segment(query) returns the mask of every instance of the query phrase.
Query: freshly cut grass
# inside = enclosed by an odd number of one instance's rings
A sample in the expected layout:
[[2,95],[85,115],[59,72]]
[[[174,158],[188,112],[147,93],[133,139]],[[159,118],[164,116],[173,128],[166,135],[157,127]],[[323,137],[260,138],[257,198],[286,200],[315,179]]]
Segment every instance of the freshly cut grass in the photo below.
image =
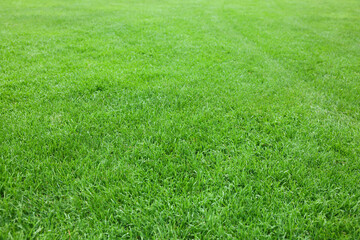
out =
[[360,1],[356,0],[156,0],[78,0],[0,0],[0,239],[123,239],[279,239],[360,239]]

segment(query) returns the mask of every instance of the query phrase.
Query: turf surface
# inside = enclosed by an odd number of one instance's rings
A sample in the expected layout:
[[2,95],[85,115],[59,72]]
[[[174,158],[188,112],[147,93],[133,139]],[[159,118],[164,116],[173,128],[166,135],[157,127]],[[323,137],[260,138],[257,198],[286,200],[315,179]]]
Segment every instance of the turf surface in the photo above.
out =
[[123,238],[166,239],[274,239],[279,238],[300,239],[360,239],[360,1],[354,0],[107,0],[0,0],[0,239],[79,239]]

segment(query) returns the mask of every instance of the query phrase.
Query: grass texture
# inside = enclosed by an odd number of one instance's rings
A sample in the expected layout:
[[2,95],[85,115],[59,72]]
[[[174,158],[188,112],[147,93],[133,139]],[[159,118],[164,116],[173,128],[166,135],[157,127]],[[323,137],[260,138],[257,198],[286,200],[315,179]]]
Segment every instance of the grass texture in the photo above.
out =
[[360,0],[194,0],[0,0],[0,239],[293,239],[360,239]]

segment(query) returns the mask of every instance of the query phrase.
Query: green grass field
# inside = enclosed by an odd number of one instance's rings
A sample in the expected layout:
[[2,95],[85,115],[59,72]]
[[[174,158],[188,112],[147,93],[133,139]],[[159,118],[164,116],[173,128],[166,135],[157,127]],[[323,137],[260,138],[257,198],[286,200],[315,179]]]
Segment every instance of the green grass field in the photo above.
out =
[[91,0],[0,0],[0,239],[324,239],[360,239],[360,0]]

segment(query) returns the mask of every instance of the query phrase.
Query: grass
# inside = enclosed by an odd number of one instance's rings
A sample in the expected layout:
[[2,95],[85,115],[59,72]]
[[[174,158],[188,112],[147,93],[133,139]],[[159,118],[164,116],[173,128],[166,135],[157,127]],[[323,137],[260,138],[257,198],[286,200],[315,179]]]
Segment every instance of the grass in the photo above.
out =
[[360,2],[356,0],[182,0],[105,0],[1,0],[0,5],[0,239],[121,239],[279,239],[360,239]]

